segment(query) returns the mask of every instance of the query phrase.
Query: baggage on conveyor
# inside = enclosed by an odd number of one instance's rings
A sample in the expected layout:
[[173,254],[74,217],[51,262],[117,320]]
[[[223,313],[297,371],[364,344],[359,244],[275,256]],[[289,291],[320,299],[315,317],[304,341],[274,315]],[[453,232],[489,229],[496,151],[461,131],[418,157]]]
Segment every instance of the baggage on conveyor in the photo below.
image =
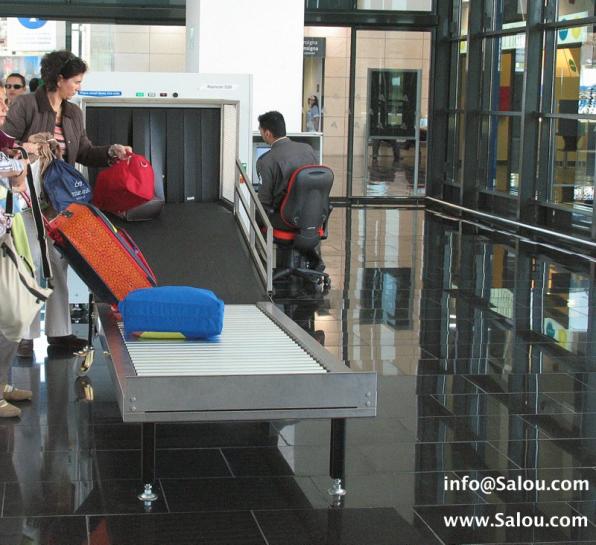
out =
[[163,286],[158,288],[148,289],[141,289],[130,292],[127,296],[119,305],[119,312],[121,313],[125,331],[127,335],[136,335],[143,338],[164,339],[207,339],[219,335],[223,329],[224,307],[224,302],[215,295],[212,291],[195,287],[181,286]]
[[48,233],[57,247],[75,271],[87,285],[99,301],[115,304],[124,299],[130,291],[141,288],[155,287],[157,283],[155,276],[143,255],[130,236],[123,230],[118,230],[94,205],[73,203],[48,224]]
[[112,213],[119,217],[128,221],[139,221],[153,219],[160,215],[165,203],[163,180],[156,176],[150,163],[143,155],[133,154],[123,160],[118,160],[111,166],[101,171],[97,176],[94,189],[93,204],[104,211]]

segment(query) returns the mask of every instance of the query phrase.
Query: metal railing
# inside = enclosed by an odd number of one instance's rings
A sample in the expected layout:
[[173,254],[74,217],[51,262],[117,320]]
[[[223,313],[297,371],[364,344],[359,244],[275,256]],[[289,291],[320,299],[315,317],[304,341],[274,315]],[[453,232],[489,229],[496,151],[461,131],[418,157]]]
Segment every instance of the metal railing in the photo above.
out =
[[575,236],[569,235],[555,231],[501,217],[491,214],[468,208],[445,201],[432,197],[427,196],[426,200],[436,203],[439,205],[465,212],[491,221],[498,222],[517,228],[521,228],[533,231],[543,235],[547,235],[552,238],[559,238],[576,244],[580,244],[586,246],[596,249],[596,242],[583,239]]
[[[241,232],[246,242],[258,272],[269,293],[273,292],[273,268],[275,257],[273,241],[273,228],[263,207],[242,164],[236,158],[236,169],[235,173],[233,210]],[[264,237],[261,229],[261,225],[265,233]]]

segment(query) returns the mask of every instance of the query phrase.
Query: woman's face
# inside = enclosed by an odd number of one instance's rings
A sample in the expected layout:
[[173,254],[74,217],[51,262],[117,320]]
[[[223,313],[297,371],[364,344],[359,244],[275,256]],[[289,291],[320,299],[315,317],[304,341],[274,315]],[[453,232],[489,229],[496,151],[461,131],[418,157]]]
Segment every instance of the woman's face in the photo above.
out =
[[7,87],[6,92],[9,104],[13,102],[15,98],[26,92],[26,88],[22,81],[19,77],[12,76],[7,78],[6,83]]
[[63,100],[68,100],[75,96],[80,89],[83,79],[84,74],[79,74],[67,79],[66,79],[59,75],[58,84],[58,92],[60,96]]
[[0,127],[2,127],[3,126],[6,119],[7,114],[8,110],[8,107],[5,102],[6,96],[6,91],[4,87],[0,88]]

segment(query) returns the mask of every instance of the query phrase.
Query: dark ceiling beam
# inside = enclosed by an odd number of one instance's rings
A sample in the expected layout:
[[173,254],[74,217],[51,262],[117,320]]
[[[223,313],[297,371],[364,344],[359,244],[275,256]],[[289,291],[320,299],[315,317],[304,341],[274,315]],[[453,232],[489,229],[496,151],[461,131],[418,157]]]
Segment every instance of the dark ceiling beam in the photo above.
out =
[[51,20],[62,20],[80,23],[145,24],[181,26],[185,26],[185,6],[175,7],[148,7],[113,5],[107,5],[103,3],[80,5],[66,2],[62,4],[43,2],[25,4],[20,2],[3,2],[0,10],[3,17],[36,17]]
[[[2,17],[37,17],[50,20],[63,20],[82,23],[151,24],[185,26],[185,6],[127,6],[125,1],[120,4],[106,5],[105,3],[83,4],[66,0],[61,3],[53,2],[18,2],[2,0],[1,13]],[[430,12],[353,10],[305,10],[305,25],[352,26],[359,28],[418,30],[427,30],[438,25],[438,17]]]
[[305,26],[353,26],[359,28],[371,28],[378,29],[385,28],[409,30],[427,30],[438,25],[438,17],[430,12],[383,11],[363,10],[306,10],[305,15]]

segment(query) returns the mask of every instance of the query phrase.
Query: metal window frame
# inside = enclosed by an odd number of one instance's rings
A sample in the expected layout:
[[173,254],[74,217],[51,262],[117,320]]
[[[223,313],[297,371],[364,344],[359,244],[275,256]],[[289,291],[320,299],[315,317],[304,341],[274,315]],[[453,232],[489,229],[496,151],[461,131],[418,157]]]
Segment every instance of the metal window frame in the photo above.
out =
[[[521,118],[519,192],[513,199],[516,205],[516,214],[510,218],[521,224],[560,233],[562,242],[569,240],[574,229],[571,209],[553,206],[548,200],[552,167],[549,162],[551,129],[555,119],[596,119],[594,114],[554,114],[553,103],[554,57],[556,53],[556,34],[559,29],[596,25],[596,16],[557,22],[557,0],[545,0],[541,2],[529,2],[525,26],[495,30],[499,25],[500,4],[490,0],[470,2],[468,34],[461,34],[455,18],[460,0],[453,0],[455,4],[438,7],[439,29],[445,29],[448,35],[443,37],[443,43],[448,42],[454,47],[463,40],[467,41],[467,63],[466,102],[453,109],[453,100],[433,103],[433,115],[464,115],[466,148],[462,191],[454,193],[452,185],[440,171],[437,159],[429,164],[429,197],[444,196],[444,201],[463,206],[467,209],[481,211],[485,202],[484,213],[495,213],[490,204],[507,197],[483,189],[482,157],[483,151],[480,135],[483,129],[483,119],[487,116]],[[517,112],[496,112],[494,106],[485,100],[479,105],[480,95],[488,92],[490,74],[496,69],[498,61],[492,58],[485,43],[493,39],[525,33],[525,67],[521,110]],[[442,148],[432,150],[438,156],[444,156],[456,135],[443,128]],[[592,207],[592,231],[586,240],[596,241],[596,207]],[[442,62],[456,62],[453,56],[443,55]],[[444,72],[453,74],[453,67],[442,67]],[[452,90],[457,88],[458,82],[448,81]],[[434,53],[439,59],[438,44],[437,38]],[[488,146],[496,147],[496,142],[489,142]],[[456,70],[458,79],[462,75]]]

